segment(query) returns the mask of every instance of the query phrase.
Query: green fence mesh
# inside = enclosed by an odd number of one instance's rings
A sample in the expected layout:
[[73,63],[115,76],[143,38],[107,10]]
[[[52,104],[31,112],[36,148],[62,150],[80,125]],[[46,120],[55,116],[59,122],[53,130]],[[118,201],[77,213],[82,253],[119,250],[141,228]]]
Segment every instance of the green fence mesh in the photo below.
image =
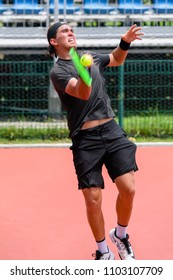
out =
[[[112,105],[116,115],[117,120],[130,136],[144,136],[173,137],[173,60],[131,59],[127,59],[124,65],[116,68],[107,68],[105,72],[108,93],[111,97]],[[28,61],[26,60],[0,60],[0,127],[9,127],[10,125],[23,127],[30,126],[34,128],[51,127],[61,128],[66,126],[66,114],[62,109],[58,97],[50,83],[49,76],[49,72],[53,64],[52,60],[44,58],[45,59]]]
[[[127,60],[124,66],[120,66],[117,70],[115,67],[113,71],[116,71],[117,87],[114,83],[111,94],[112,103],[118,116],[120,125],[131,135],[146,135],[162,137],[173,135],[172,131],[173,127],[173,77],[172,73],[173,69],[173,60]],[[112,79],[114,76],[109,73],[110,85]],[[116,99],[113,92],[116,88]],[[111,91],[109,87],[107,91]]]

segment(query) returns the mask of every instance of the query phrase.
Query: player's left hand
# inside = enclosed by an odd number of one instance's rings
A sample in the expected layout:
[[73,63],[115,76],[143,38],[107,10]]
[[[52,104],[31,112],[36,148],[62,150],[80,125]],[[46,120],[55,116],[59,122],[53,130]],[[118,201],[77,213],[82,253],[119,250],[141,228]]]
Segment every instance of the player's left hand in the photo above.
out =
[[130,43],[134,41],[135,40],[142,40],[141,36],[145,35],[144,34],[143,32],[139,32],[142,30],[142,27],[139,27],[135,24],[131,26],[126,33],[121,36],[122,39],[126,42]]

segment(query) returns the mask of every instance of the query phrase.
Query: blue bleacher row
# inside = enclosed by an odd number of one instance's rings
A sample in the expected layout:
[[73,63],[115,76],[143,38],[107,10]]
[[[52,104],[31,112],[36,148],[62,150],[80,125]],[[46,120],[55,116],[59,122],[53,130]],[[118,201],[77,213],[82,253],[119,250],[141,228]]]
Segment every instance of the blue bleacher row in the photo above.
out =
[[[173,13],[173,0],[152,0],[152,4],[147,6],[142,0],[118,0],[117,5],[110,5],[108,0],[84,0],[82,7],[74,2],[74,0],[58,0],[58,8],[59,14],[64,14],[64,10],[68,14],[74,14],[80,12],[82,8],[82,11],[86,14],[107,14],[117,12],[124,14],[143,14],[149,11],[152,11],[156,13],[163,14],[168,14]],[[0,14],[3,14],[10,10],[16,14],[39,14],[45,11],[45,7],[40,5],[39,4],[38,0],[14,0],[14,4],[8,6],[3,4],[2,0],[0,0]],[[50,0],[49,5],[49,13],[53,15],[55,7],[54,0]]]

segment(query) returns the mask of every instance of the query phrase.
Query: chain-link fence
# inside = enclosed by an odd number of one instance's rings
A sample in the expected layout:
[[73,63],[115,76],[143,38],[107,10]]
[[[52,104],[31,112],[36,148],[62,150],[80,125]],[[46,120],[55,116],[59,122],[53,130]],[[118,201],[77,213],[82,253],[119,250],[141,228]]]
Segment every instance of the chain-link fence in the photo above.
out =
[[[106,68],[105,75],[107,82],[107,91],[111,98],[112,105],[120,125],[127,131],[129,135],[145,135],[146,131],[148,136],[168,137],[173,136],[173,65],[172,54],[138,54],[130,53],[124,65],[115,68]],[[62,108],[57,94],[54,90],[49,78],[49,72],[53,64],[52,60],[44,55],[20,55],[16,56],[12,55],[8,55],[1,59],[0,64],[0,126],[6,126],[33,127],[37,128],[48,127],[66,127],[66,113]],[[156,59],[159,55],[160,59]]]
[[107,68],[105,74],[107,81],[107,88],[118,123],[131,135],[141,135],[165,137],[173,137],[173,80],[172,76],[173,46],[173,0],[165,0],[164,9],[160,7],[160,0],[97,0],[0,0],[0,128],[10,126],[25,128],[25,127],[40,128],[45,127],[66,128],[66,113],[62,110],[60,102],[49,78],[49,72],[54,60],[46,56],[47,46],[46,32],[49,25],[54,21],[60,20],[68,22],[74,29],[77,39],[79,50],[87,49],[104,52],[111,52],[118,44],[121,36],[132,23],[143,26],[145,35],[143,40],[133,42],[126,61],[123,66],[116,68]]

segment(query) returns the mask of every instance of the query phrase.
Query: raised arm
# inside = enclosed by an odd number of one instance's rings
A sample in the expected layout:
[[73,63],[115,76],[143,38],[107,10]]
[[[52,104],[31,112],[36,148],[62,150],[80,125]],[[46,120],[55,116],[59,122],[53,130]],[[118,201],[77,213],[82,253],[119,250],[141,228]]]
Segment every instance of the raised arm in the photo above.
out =
[[141,36],[145,35],[144,34],[141,30],[142,28],[136,26],[138,25],[134,24],[128,29],[126,33],[121,36],[121,40],[119,46],[114,49],[110,55],[110,62],[108,66],[118,66],[122,64],[125,60],[128,53],[128,49],[129,49],[131,43],[136,40],[142,40]]

